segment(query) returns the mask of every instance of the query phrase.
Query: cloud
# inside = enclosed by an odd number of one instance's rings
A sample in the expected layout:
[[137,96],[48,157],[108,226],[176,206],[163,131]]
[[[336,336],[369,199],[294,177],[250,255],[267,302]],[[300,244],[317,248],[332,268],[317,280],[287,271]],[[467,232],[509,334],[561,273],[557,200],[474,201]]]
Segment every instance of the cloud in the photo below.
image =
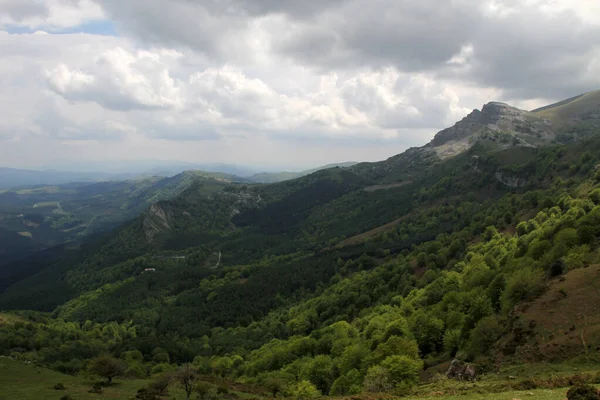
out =
[[[147,2],[139,0],[124,2],[101,0],[106,12],[121,23],[124,29],[146,41],[174,46],[186,46],[224,62],[254,63],[259,62],[291,63],[317,69],[320,74],[344,70],[393,68],[403,73],[431,74],[439,78],[501,89],[510,99],[535,96],[559,98],[590,89],[599,84],[598,71],[600,20],[597,3],[593,0],[574,1],[568,0],[455,0],[440,2],[426,2],[418,0],[332,0],[310,1],[232,0],[224,2],[177,0],[152,0],[152,6],[147,8]],[[163,11],[168,8],[170,14],[165,17]]]
[[[220,161],[224,159],[285,161],[293,160],[315,164],[330,162],[336,149],[344,153],[335,161],[386,158],[408,147],[425,144],[436,132],[460,119],[472,109],[496,99],[530,108],[600,87],[600,17],[597,0],[451,0],[440,2],[409,0],[127,0],[0,0],[0,46],[4,51],[0,63],[0,105],[6,113],[0,125],[0,139],[5,147],[0,157],[11,157],[13,152],[40,145],[69,157],[74,145],[80,157],[111,157],[145,157],[163,154],[190,161]],[[100,36],[95,21],[115,29],[119,36]],[[26,157],[49,157],[41,149]],[[38,34],[8,34],[38,30]]]
[[155,52],[143,51],[133,53],[120,47],[105,51],[96,58],[93,63],[87,66],[88,72],[77,69],[73,69],[63,63],[51,70],[46,71],[46,76],[50,87],[58,94],[71,101],[94,101],[108,109],[120,111],[130,111],[136,109],[168,109],[176,107],[180,104],[180,89],[177,82],[169,74],[168,67],[161,62],[161,55]]
[[77,26],[89,21],[100,20],[104,19],[105,15],[103,10],[99,4],[92,0],[0,0],[0,26],[11,26],[26,27],[32,29],[58,29]]

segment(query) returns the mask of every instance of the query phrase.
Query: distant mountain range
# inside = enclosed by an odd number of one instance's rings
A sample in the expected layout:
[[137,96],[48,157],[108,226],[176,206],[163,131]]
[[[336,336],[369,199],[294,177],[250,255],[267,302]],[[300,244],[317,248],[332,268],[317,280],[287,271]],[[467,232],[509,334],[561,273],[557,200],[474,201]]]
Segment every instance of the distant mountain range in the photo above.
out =
[[[152,176],[167,177],[174,176],[185,171],[202,171],[204,176],[226,179],[232,181],[254,183],[272,183],[297,178],[320,170],[338,166],[347,167],[357,164],[353,162],[332,164],[300,172],[258,172],[247,167],[227,164],[166,163],[160,162],[156,163],[144,162],[142,163],[121,163],[117,166],[102,172],[87,170],[94,165],[89,165],[85,168],[77,168],[80,172],[69,170],[46,169],[40,170],[0,167],[0,189],[21,188],[42,185],[56,185],[74,182],[83,183],[91,183],[105,181],[118,181],[144,179]],[[98,171],[100,171],[100,165],[97,165]]]

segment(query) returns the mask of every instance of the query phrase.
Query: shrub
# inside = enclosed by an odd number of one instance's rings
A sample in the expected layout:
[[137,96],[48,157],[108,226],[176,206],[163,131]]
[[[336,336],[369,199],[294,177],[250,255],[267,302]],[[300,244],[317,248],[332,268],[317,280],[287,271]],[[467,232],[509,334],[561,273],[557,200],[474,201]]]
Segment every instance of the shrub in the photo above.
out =
[[385,359],[381,364],[387,371],[389,375],[391,383],[396,385],[403,384],[409,386],[416,384],[418,382],[420,373],[423,368],[423,361],[410,358],[406,356],[399,356],[391,356]]
[[569,389],[567,393],[567,400],[600,400],[600,395],[597,389],[590,385],[578,385]]
[[391,390],[393,386],[387,369],[381,366],[372,366],[367,372],[364,382],[364,389],[368,392],[373,392],[377,393],[384,392]]
[[101,394],[104,392],[103,382],[96,382],[88,392],[90,393]]
[[495,317],[493,316],[488,316],[479,321],[471,333],[469,345],[469,351],[470,355],[474,356],[483,354],[490,349],[490,348],[496,341],[500,337],[502,330]]
[[543,271],[530,267],[516,271],[513,275],[508,278],[505,291],[502,296],[502,303],[506,311],[510,310],[515,305],[524,300],[532,300],[540,295],[543,291],[544,275]]
[[321,396],[321,392],[310,382],[306,380],[301,380],[292,390],[292,396],[303,399]]
[[151,373],[152,375],[159,374],[166,372],[170,372],[175,370],[177,368],[176,367],[170,364],[162,363],[156,365],[152,368]]
[[62,383],[58,383],[53,386],[53,388],[56,390],[65,390],[66,388]]

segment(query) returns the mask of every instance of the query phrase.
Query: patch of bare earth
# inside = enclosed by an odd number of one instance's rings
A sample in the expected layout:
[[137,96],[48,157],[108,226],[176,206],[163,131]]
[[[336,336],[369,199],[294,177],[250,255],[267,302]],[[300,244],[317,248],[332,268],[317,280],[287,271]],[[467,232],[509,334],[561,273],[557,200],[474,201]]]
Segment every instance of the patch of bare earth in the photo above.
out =
[[372,192],[380,190],[386,190],[388,189],[401,187],[410,184],[414,182],[409,180],[410,181],[405,181],[397,183],[392,184],[380,185],[376,185],[365,187],[363,190],[367,192]]
[[546,293],[517,313],[524,323],[532,329],[535,335],[528,343],[518,349],[518,355],[525,359],[538,359],[546,361],[561,361],[584,355],[598,355],[600,351],[600,265],[594,265],[574,270],[566,274],[563,279],[559,278],[553,280]]
[[341,248],[360,244],[370,239],[372,239],[383,233],[391,230],[398,225],[414,214],[415,213],[411,212],[393,221],[357,235],[351,237],[346,239],[339,243],[336,247]]

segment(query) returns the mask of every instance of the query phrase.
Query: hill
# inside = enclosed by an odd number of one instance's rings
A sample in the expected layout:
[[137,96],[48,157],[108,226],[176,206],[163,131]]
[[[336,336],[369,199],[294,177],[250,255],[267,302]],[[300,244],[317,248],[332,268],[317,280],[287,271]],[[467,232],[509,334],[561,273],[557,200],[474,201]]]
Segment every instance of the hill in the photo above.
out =
[[[254,185],[202,178],[188,172],[170,184],[175,197],[153,203],[131,222],[70,254],[35,268],[13,280],[0,295],[0,309],[13,311],[28,323],[0,326],[0,350],[60,371],[83,372],[88,359],[108,353],[129,361],[139,377],[147,377],[157,365],[191,363],[203,374],[276,389],[287,396],[354,395],[361,393],[421,394],[418,384],[424,370],[440,368],[455,359],[474,363],[495,382],[484,390],[505,390],[551,384],[519,376],[513,383],[494,374],[512,365],[542,361],[558,363],[575,362],[593,370],[599,358],[592,348],[597,322],[592,315],[597,300],[594,294],[600,244],[600,137],[587,135],[564,143],[558,140],[557,122],[493,102],[451,128],[440,132],[431,143],[379,162],[323,170],[292,180],[272,184]],[[580,309],[586,320],[577,320],[576,306],[585,298],[588,304]],[[569,386],[570,378],[553,382],[555,386]],[[593,382],[595,374],[576,379]]]
[[200,171],[187,171],[170,178],[153,177],[131,181],[112,181],[88,184],[82,183],[73,183],[51,186],[38,186],[0,191],[0,234],[4,240],[0,240],[1,266],[14,260],[20,259],[34,252],[69,243],[71,247],[78,245],[84,238],[113,229],[126,221],[134,219],[150,205],[158,201],[172,198],[179,195],[196,182],[205,182],[217,187],[221,187],[243,179],[229,174]]
[[355,162],[347,162],[343,163],[335,163],[299,172],[289,172],[285,171],[281,172],[271,172],[257,173],[250,176],[247,178],[250,180],[257,183],[273,183],[285,181],[295,179],[304,176],[308,175],[321,170],[334,168],[338,167],[343,168],[348,168],[358,163]]

